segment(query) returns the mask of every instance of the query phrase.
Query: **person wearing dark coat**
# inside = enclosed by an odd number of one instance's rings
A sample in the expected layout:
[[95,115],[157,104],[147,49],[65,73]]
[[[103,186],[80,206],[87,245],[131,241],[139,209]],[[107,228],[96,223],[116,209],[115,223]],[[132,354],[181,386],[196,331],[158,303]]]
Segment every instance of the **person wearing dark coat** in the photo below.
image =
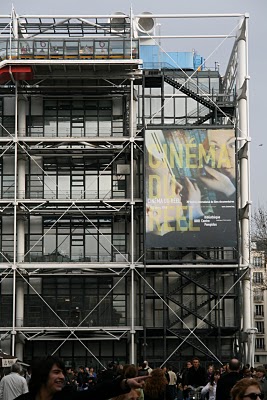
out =
[[240,363],[237,359],[233,358],[229,363],[228,369],[228,373],[222,374],[217,384],[216,395],[216,400],[228,400],[232,399],[230,394],[231,390],[234,386],[242,377],[239,372],[240,368]]
[[65,367],[63,361],[53,356],[48,356],[45,360],[40,360],[33,366],[31,379],[29,383],[29,392],[18,397],[15,399],[22,400],[105,400],[122,394],[129,393],[133,389],[142,388],[147,377],[141,377],[125,379],[123,377],[112,381],[97,385],[85,391],[74,391],[64,390],[65,380]]
[[199,358],[195,357],[192,361],[193,366],[190,368],[187,374],[186,379],[186,385],[189,386],[189,385],[194,387],[205,386],[207,382],[207,374],[205,368],[200,365],[200,361]]

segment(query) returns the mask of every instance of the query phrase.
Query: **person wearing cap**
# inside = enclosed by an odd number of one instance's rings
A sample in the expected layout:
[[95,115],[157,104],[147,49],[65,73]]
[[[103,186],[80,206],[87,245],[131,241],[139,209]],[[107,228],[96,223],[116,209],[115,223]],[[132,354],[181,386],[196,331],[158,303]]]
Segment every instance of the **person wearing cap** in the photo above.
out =
[[255,370],[255,377],[256,379],[259,383],[261,387],[261,389],[264,394],[264,400],[267,400],[267,385],[266,374],[266,370],[264,366],[257,366]]

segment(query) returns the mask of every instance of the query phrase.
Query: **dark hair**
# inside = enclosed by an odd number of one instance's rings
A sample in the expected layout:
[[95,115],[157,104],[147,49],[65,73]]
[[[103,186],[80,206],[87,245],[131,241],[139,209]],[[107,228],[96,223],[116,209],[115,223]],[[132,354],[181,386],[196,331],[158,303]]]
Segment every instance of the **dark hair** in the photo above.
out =
[[261,391],[261,387],[259,383],[256,379],[248,378],[243,378],[236,383],[230,392],[232,400],[237,400],[242,399],[248,387],[253,386],[257,386]]
[[53,356],[48,356],[47,358],[35,360],[32,365],[32,371],[31,378],[29,382],[29,392],[35,396],[36,396],[42,385],[46,384],[48,379],[49,374],[53,365],[58,365],[56,366],[63,370],[64,376],[66,373],[65,366],[62,360],[57,357]]
[[221,376],[221,374],[219,370],[215,370],[211,375],[210,381],[210,385],[213,385],[215,381],[215,374],[217,377],[217,375]]

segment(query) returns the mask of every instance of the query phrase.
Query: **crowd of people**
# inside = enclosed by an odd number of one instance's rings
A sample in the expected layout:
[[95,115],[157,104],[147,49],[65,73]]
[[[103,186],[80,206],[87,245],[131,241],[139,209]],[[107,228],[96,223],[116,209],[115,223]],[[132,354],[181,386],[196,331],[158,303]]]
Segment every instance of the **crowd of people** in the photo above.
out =
[[131,364],[127,365],[121,365],[114,363],[109,363],[106,369],[96,372],[93,367],[80,366],[77,371],[70,367],[65,368],[63,361],[53,356],[49,356],[44,359],[34,362],[23,378],[23,367],[17,363],[11,365],[11,372],[0,380],[0,400],[77,400],[81,399],[96,400],[194,400],[240,400],[244,399],[253,400],[267,400],[267,386],[266,371],[264,366],[259,366],[254,369],[247,365],[241,368],[240,361],[234,358],[226,365],[222,366],[210,365],[206,368],[200,364],[200,360],[196,357],[186,363],[182,371],[176,371],[175,365],[153,368],[145,361],[137,367]]

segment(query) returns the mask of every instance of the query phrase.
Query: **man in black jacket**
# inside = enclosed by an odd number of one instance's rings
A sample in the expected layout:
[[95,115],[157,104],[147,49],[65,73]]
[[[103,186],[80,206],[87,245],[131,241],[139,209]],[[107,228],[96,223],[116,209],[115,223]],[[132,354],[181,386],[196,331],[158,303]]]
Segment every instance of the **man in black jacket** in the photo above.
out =
[[193,366],[189,369],[186,378],[186,383],[187,387],[189,385],[194,387],[205,386],[207,382],[207,374],[205,368],[200,365],[200,361],[198,357],[194,357],[192,361]]
[[233,387],[242,377],[240,374],[240,363],[237,358],[232,358],[229,363],[228,372],[222,375],[220,379],[218,380],[216,392],[216,400],[229,400],[231,399],[230,392]]
[[40,360],[33,366],[31,379],[29,383],[29,392],[18,397],[19,400],[95,400],[104,400],[126,393],[130,392],[131,389],[142,388],[145,379],[150,377],[141,377],[125,379],[117,379],[97,385],[85,391],[72,391],[64,390],[65,380],[65,367],[63,362],[56,357],[50,356],[43,360]]

